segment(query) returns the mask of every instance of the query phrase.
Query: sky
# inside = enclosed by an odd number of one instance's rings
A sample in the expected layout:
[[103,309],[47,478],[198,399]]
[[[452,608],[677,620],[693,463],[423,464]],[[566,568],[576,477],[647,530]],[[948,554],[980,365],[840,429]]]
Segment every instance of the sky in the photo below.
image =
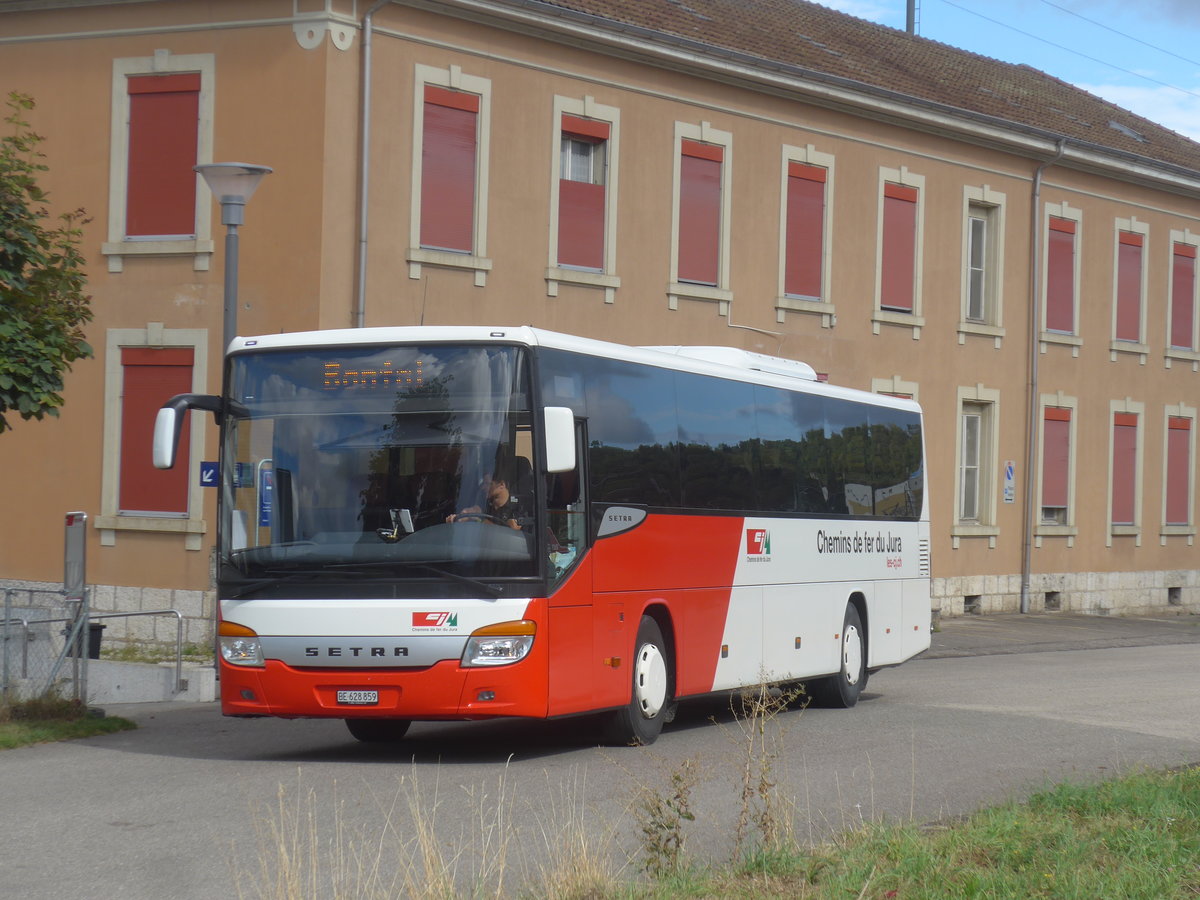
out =
[[[1200,0],[917,0],[918,35],[1010,63],[1027,64],[1200,142]],[[815,0],[828,7],[902,31],[906,26],[906,0]]]

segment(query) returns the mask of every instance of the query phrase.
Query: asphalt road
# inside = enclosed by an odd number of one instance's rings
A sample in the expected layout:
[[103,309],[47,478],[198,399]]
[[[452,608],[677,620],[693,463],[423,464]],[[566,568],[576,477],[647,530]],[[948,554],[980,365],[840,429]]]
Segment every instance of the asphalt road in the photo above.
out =
[[[598,748],[587,720],[552,723],[417,724],[403,744],[384,748],[357,744],[339,722],[222,719],[214,704],[110,709],[138,720],[139,730],[88,740],[25,748],[0,754],[0,897],[162,898],[365,896],[377,876],[402,896],[406,885],[428,882],[422,860],[437,860],[462,884],[485,884],[504,897],[528,884],[594,867],[631,874],[638,868],[639,797],[668,794],[674,773],[692,780],[689,797],[696,819],[684,828],[689,856],[720,861],[733,852],[748,739],[726,700],[690,704],[651,748]],[[1062,780],[1092,780],[1132,769],[1200,763],[1200,619],[1125,620],[1046,616],[967,619],[945,621],[928,656],[875,675],[856,710],[788,709],[768,723],[757,759],[770,761],[772,817],[790,823],[800,841],[816,841],[869,820],[940,821]]]

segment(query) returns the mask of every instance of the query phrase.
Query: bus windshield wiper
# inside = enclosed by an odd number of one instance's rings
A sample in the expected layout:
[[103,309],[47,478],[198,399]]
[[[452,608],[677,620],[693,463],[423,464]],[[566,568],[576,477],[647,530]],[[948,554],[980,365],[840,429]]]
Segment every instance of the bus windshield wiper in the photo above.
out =
[[260,572],[277,575],[274,577],[261,577],[249,579],[237,590],[227,595],[228,599],[235,599],[264,586],[304,580],[313,580],[325,575],[358,575],[376,581],[388,580],[379,574],[377,570],[399,567],[430,572],[441,578],[470,586],[494,599],[503,595],[503,587],[490,585],[476,579],[445,570],[430,564],[389,560],[359,562],[335,563],[299,568],[291,566],[258,566]]
[[451,572],[429,564],[406,561],[384,560],[353,563],[330,564],[324,568],[343,571],[369,570],[379,568],[388,568],[397,566],[430,572],[444,579],[468,585],[494,598],[499,598],[503,593],[503,587],[490,585],[477,579]]

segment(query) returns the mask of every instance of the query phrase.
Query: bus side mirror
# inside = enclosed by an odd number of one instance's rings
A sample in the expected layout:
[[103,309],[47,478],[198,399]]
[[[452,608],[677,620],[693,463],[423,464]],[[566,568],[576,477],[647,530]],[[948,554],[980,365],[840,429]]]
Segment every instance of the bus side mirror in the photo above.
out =
[[181,394],[173,397],[158,411],[155,422],[152,449],[152,462],[157,469],[169,469],[173,467],[185,411],[189,409],[200,409],[212,412],[216,421],[220,425],[224,412],[222,398],[213,395]]
[[567,472],[576,469],[576,453],[574,413],[569,407],[546,407],[544,411],[546,463],[546,472],[551,473]]
[[156,417],[153,437],[152,456],[153,465],[159,469],[171,469],[174,464],[177,444],[182,425],[182,414],[172,407],[167,406],[159,409]]

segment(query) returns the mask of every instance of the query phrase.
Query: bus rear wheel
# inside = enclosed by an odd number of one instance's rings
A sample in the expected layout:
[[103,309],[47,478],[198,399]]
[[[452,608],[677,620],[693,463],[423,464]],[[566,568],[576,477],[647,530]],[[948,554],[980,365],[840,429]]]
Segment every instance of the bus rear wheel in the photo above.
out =
[[605,732],[606,741],[615,745],[649,745],[656,740],[672,711],[673,690],[672,661],[660,627],[652,616],[643,616],[638,629],[632,668],[632,690],[629,704],[611,713]]
[[347,718],[345,722],[351,735],[360,742],[369,743],[379,743],[396,742],[403,738],[411,724],[409,720],[401,719]]
[[812,682],[808,687],[814,703],[820,706],[838,708],[851,708],[856,705],[867,680],[865,639],[860,615],[853,603],[847,605],[841,638],[841,663],[839,674]]

